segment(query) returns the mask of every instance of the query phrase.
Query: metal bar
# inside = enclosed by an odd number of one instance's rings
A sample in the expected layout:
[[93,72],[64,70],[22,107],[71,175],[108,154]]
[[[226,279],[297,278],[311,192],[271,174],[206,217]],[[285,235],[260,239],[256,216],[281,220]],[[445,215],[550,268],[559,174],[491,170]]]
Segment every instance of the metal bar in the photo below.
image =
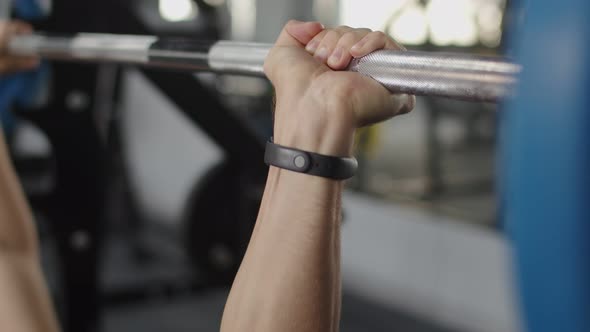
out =
[[[205,42],[190,40],[161,39],[151,36],[97,34],[80,33],[74,36],[64,37],[39,34],[17,37],[10,41],[9,51],[16,55],[38,55],[48,59],[72,61],[92,61],[126,63],[165,68],[259,76],[264,76],[263,67],[264,61],[272,45],[268,44],[225,41]],[[432,95],[464,100],[496,102],[503,98],[512,96],[517,75],[521,70],[520,66],[509,62],[502,58],[477,56],[463,54],[410,51],[379,50],[362,58],[354,59],[348,69],[371,77],[379,82],[392,92],[401,92],[419,95]]]

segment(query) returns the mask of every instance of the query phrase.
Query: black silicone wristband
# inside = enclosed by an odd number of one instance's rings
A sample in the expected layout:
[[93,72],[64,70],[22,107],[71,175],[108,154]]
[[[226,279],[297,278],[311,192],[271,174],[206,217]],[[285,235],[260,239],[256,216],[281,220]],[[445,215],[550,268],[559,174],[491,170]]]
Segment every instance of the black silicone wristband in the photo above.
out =
[[276,144],[269,140],[266,145],[265,158],[265,163],[270,166],[273,166],[301,173],[327,178],[338,180],[343,180],[348,179],[354,176],[358,167],[357,159],[350,157],[334,157],[282,146]]

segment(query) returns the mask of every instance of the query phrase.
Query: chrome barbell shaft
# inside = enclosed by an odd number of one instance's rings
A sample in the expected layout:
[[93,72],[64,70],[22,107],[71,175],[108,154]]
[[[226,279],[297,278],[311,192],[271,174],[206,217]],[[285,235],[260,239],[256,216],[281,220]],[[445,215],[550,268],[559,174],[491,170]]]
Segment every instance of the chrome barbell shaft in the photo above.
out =
[[[8,51],[15,55],[34,55],[53,60],[111,62],[135,64],[166,68],[175,68],[193,71],[209,71],[243,75],[264,76],[263,67],[264,61],[272,45],[268,44],[227,41],[207,42],[177,39],[162,39],[152,36],[97,34],[80,33],[69,37],[38,34],[15,37],[10,41]],[[431,95],[466,100],[496,102],[503,98],[513,95],[517,74],[522,70],[520,66],[509,62],[502,58],[477,56],[463,54],[410,51],[380,50],[361,58],[353,60],[348,69],[371,77],[393,92],[401,92],[419,95]]]

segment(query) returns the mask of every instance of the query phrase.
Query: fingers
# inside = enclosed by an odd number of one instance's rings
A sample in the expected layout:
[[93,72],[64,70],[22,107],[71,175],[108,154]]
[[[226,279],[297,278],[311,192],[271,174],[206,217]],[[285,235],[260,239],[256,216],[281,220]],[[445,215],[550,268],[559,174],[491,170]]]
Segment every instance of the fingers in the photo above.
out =
[[33,70],[39,65],[40,61],[37,57],[17,57],[5,56],[0,58],[0,74],[10,74],[22,71]]
[[399,107],[395,108],[398,110],[397,111],[394,116],[401,115],[409,113],[415,108],[416,102],[416,98],[414,95],[404,94],[392,94],[392,96],[394,104],[399,105]]
[[354,29],[356,30],[349,31],[343,34],[341,38],[338,41],[336,46],[328,59],[328,64],[332,69],[337,70],[345,69],[351,61],[353,57],[350,51],[353,45],[354,45],[365,36],[370,33],[370,29]]
[[321,31],[325,28],[318,22],[304,22],[292,20],[287,23],[283,29],[276,42],[275,41],[275,46],[297,46],[301,47],[306,44]]
[[6,54],[6,48],[10,39],[15,35],[28,34],[33,31],[31,26],[25,22],[17,21],[12,21],[8,22],[0,22],[0,74],[9,74],[21,71],[31,70],[38,66],[40,61],[37,57],[14,57]]
[[337,70],[345,68],[350,61],[351,57],[348,51],[352,45],[363,37],[367,33],[371,31],[367,29],[354,29],[347,26],[342,26],[332,29],[324,30],[316,35],[306,46],[306,50],[322,63],[329,65],[332,69]]
[[361,57],[379,49],[398,49],[403,50],[404,48],[383,32],[366,29],[354,29],[347,26],[343,26],[331,29],[325,29],[316,34],[306,45],[306,50],[321,62],[326,63],[332,70],[341,70],[347,67],[353,57]]
[[306,49],[310,53],[321,62],[325,63],[329,57],[334,51],[336,45],[344,33],[354,30],[347,26],[342,26],[332,29],[324,30],[318,34],[306,45]]
[[31,25],[27,23],[22,21],[15,20],[9,23],[11,25],[14,32],[14,34],[28,34],[33,32],[33,29]]
[[[311,22],[290,21],[284,28],[265,61],[264,71],[275,87],[277,95],[281,96],[281,91],[286,91],[285,96],[294,91],[308,91],[310,82],[331,70],[345,70],[354,57],[361,57],[380,49],[392,49],[403,50],[404,48],[387,35],[381,32],[373,32],[368,29],[355,29],[345,26],[329,29],[325,29],[319,22]],[[359,99],[355,104],[360,109],[378,110],[363,112],[358,117],[361,123],[371,123],[400,114],[407,113],[413,108],[415,101],[413,96],[398,94],[392,95],[377,82],[367,77],[353,73],[343,76],[329,76],[339,78],[330,84],[342,84],[346,86],[345,90],[353,85],[357,86],[366,85],[356,93],[346,94],[351,99]]]
[[405,50],[405,48],[397,43],[390,37],[386,34],[380,31],[373,31],[368,34],[351,47],[350,52],[353,57],[361,57],[366,55],[374,51],[381,49],[390,49]]
[[5,49],[8,42],[9,38],[13,33],[14,35],[14,29],[12,25],[8,22],[0,22],[0,53],[3,53]]
[[[385,49],[406,50],[403,46],[399,44],[393,39],[386,34],[380,31],[375,31],[364,34],[362,38],[356,39],[355,43],[349,47],[351,56],[355,58],[359,58],[378,50]],[[389,117],[409,113],[415,106],[415,96],[404,94],[392,94],[389,101],[392,104],[386,108],[395,113],[387,116]],[[337,64],[338,69],[346,68],[351,59],[343,59],[343,61]],[[348,40],[355,40],[355,38],[351,38]],[[329,60],[330,67],[333,67]],[[349,44],[343,43],[348,47]]]
[[15,35],[25,34],[29,34],[33,31],[31,26],[25,22],[19,21],[11,21],[9,22],[5,21],[0,23],[0,49],[5,49],[8,42],[11,37]]
[[[405,50],[405,48],[397,43],[385,33],[368,29],[354,29],[347,26],[341,26],[333,29],[324,29],[321,31],[306,44],[306,50],[311,54],[319,61],[325,64],[333,70],[342,70],[347,68],[352,58],[362,57],[368,54],[381,49],[388,49]],[[413,109],[415,104],[415,97],[410,95],[402,94],[396,94],[390,95],[389,93],[384,96],[383,105],[387,104],[387,109],[395,115],[407,113]],[[388,118],[394,115],[388,114]]]

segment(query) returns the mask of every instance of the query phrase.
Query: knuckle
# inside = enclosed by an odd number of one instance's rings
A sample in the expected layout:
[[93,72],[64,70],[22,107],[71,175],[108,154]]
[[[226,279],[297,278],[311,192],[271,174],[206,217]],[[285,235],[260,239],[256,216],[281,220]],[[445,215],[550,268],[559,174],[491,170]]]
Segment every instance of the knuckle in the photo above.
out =
[[271,78],[273,72],[274,64],[278,56],[277,53],[276,47],[273,47],[269,52],[263,64],[263,70],[267,77]]
[[341,34],[335,30],[329,30],[326,34],[324,38],[324,40],[331,41],[337,40],[340,38]]
[[289,19],[285,25],[285,27],[287,27],[298,23],[298,21],[294,19],[290,19],[290,21]]
[[359,39],[358,33],[355,31],[347,31],[342,35],[341,40],[343,43],[352,42],[358,39]]
[[326,30],[323,30],[314,37],[313,36],[312,41],[314,41],[321,42],[324,38],[326,36],[327,32]]
[[384,32],[380,31],[372,31],[370,34],[373,38],[378,39],[383,39],[387,38],[387,36]]
[[335,30],[341,31],[344,32],[353,30],[353,28],[349,26],[345,25],[340,25],[342,26],[338,26]]
[[361,39],[367,36],[371,37],[372,30],[364,28],[360,29],[356,29],[353,31],[351,31],[351,32],[355,38],[356,39]]
[[266,76],[269,77],[270,77],[271,66],[268,60],[268,59],[264,62],[263,66],[263,70]]
[[328,30],[320,41],[320,45],[326,47],[330,48],[336,45],[338,41],[340,38],[340,34],[332,30],[329,31]]

